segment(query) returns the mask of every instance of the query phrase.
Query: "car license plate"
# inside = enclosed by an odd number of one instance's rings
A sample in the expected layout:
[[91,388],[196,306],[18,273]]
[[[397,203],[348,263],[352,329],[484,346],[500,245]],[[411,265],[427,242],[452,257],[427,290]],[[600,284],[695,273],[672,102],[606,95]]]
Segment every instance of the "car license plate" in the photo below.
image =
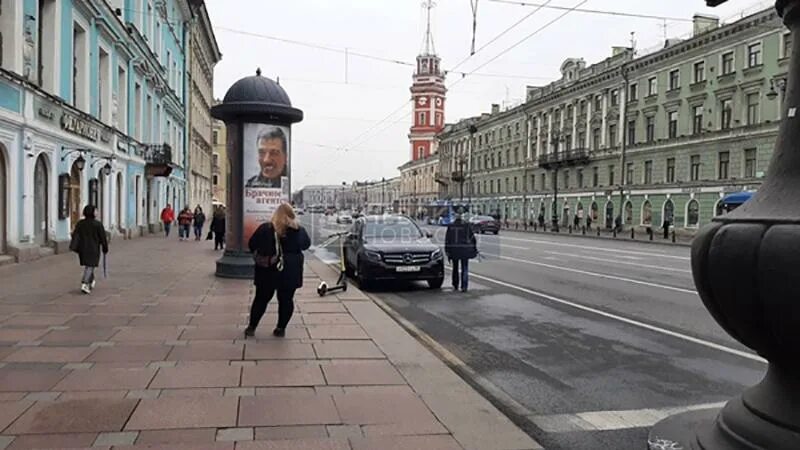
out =
[[420,267],[418,266],[400,266],[396,267],[396,272],[418,272],[420,271]]

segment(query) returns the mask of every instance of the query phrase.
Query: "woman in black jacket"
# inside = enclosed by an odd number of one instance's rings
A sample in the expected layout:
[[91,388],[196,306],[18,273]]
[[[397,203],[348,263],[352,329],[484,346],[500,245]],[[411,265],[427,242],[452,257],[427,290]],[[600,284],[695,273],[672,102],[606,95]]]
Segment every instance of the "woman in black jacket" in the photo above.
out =
[[70,250],[78,253],[79,257],[80,265],[84,267],[84,271],[81,284],[81,291],[86,294],[90,294],[95,285],[95,279],[94,270],[99,265],[101,248],[104,255],[108,252],[108,243],[105,229],[100,221],[96,220],[95,215],[96,208],[91,205],[87,205],[83,210],[84,219],[80,220],[76,225],[72,235],[70,246]]
[[452,284],[454,291],[459,290],[459,284],[462,292],[466,292],[468,288],[468,271],[469,259],[477,257],[477,242],[470,223],[464,221],[459,213],[451,224],[447,227],[445,243],[445,252],[447,256],[451,261],[452,267]]
[[258,325],[266,310],[268,303],[277,291],[278,305],[278,323],[273,332],[274,336],[283,337],[294,310],[294,293],[303,284],[303,273],[304,257],[302,252],[310,247],[310,239],[306,231],[297,221],[293,208],[285,203],[279,206],[273,215],[271,223],[264,223],[254,232],[249,241],[249,248],[256,260],[254,279],[256,291],[251,308],[249,325],[245,331],[245,337],[253,336]]
[[210,230],[214,235],[215,245],[214,250],[223,249],[225,240],[226,228],[226,215],[224,209],[220,206],[215,210],[212,220]]

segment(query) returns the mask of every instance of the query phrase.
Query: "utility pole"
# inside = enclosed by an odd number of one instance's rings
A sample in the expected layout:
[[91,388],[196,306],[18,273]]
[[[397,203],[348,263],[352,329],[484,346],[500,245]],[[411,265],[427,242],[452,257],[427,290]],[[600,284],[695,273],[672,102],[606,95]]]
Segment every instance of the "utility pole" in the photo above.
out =
[[[473,123],[469,127],[469,131],[470,137],[469,142],[468,159],[469,163],[468,166],[470,186],[473,186],[472,169],[474,138],[475,133],[477,133],[478,129]],[[469,207],[471,211],[472,206],[471,204],[472,198],[472,188],[470,188],[469,191],[468,207]]]
[[385,185],[386,181],[385,177],[382,177],[381,184],[381,215],[385,214]]
[[[531,151],[531,140],[532,118],[530,113],[526,113],[526,152],[524,160],[523,178],[522,182],[523,192],[523,219],[526,229],[529,219],[529,209],[527,192],[528,194],[527,183],[528,177],[529,163],[532,158]],[[532,191],[535,186],[531,186]]]

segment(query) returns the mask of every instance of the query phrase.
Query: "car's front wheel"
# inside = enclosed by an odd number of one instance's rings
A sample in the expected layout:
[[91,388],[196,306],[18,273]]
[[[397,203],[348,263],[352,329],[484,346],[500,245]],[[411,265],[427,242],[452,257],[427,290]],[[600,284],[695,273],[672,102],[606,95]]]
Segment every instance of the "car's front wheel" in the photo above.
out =
[[441,278],[427,280],[428,285],[430,289],[440,289],[442,286],[444,282],[444,277],[439,277]]
[[362,290],[366,290],[369,288],[370,280],[366,276],[366,272],[364,269],[364,264],[360,262],[357,262],[357,270],[355,276],[358,282],[359,286]]

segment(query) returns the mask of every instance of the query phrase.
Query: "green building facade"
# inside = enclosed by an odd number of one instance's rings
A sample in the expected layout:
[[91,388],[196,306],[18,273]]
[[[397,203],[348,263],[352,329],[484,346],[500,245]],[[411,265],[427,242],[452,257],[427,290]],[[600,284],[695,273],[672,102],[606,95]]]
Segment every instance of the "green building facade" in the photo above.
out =
[[541,87],[529,87],[525,104],[502,112],[495,104],[491,113],[449,124],[439,136],[439,168],[436,178],[441,198],[458,199],[463,191],[474,212],[498,214],[512,222],[537,221],[541,213],[548,223],[585,225],[590,217],[592,226],[611,227],[619,214],[626,227],[661,227],[666,219],[681,233],[690,234],[719,214],[719,200],[729,193],[757,189],[768,167],[781,118],[791,37],[772,8],[723,26],[713,17],[695,15],[694,36],[686,40],[668,40],[662,50],[639,57],[631,48],[614,48],[612,57],[588,67],[581,59],[569,58],[561,65],[562,79]]

